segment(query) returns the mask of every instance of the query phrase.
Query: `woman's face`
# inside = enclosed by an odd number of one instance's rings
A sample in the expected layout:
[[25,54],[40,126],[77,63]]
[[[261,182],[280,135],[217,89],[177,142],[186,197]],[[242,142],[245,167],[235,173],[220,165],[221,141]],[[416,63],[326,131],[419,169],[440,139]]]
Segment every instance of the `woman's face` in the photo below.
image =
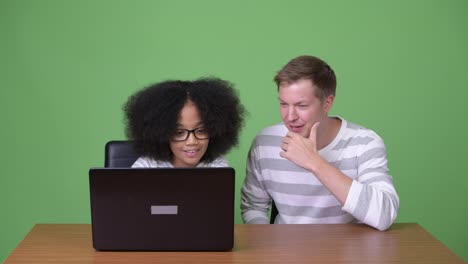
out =
[[[177,123],[177,127],[174,136],[170,141],[170,148],[173,154],[173,158],[171,162],[174,167],[196,167],[207,150],[209,142],[209,138],[205,129],[198,109],[194,103],[190,100],[188,100],[180,111]],[[188,137],[184,140],[187,134],[188,132]]]

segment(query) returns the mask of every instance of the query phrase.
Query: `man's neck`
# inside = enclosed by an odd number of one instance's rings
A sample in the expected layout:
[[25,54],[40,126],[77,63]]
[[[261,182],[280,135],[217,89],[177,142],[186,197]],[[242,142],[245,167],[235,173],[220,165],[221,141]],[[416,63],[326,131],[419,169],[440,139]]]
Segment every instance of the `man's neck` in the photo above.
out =
[[333,117],[328,117],[323,120],[318,128],[317,135],[317,149],[320,150],[324,148],[330,144],[335,138],[337,136],[341,126],[341,119]]

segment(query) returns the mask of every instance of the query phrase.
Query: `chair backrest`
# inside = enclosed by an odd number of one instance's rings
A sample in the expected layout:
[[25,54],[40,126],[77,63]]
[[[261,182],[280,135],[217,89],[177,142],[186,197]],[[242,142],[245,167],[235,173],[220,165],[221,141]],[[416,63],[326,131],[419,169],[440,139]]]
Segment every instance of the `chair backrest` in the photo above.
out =
[[278,214],[278,211],[274,201],[272,201],[271,211],[270,216],[270,224],[274,224],[274,222]]
[[109,141],[105,146],[105,167],[131,167],[135,161],[139,158],[139,156],[134,149],[133,145],[133,141]]

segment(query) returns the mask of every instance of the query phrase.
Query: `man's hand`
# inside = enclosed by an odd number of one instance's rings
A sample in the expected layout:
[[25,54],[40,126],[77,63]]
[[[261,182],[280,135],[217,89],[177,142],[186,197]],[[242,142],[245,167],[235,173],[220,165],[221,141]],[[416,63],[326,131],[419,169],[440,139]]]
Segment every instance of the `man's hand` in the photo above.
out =
[[330,164],[324,159],[320,157],[317,148],[317,129],[319,125],[318,121],[312,126],[308,139],[296,133],[290,132],[283,138],[283,142],[281,145],[282,151],[280,152],[280,156],[313,173],[322,183],[338,200],[343,205],[344,205],[352,183],[352,179],[345,175],[339,170]]
[[281,149],[284,150],[280,152],[280,156],[287,159],[292,162],[299,166],[311,171],[314,171],[315,167],[322,161],[317,149],[317,129],[320,124],[318,121],[312,127],[308,138],[304,138],[304,137],[296,133],[289,131],[287,135],[283,138],[283,142],[281,145]]

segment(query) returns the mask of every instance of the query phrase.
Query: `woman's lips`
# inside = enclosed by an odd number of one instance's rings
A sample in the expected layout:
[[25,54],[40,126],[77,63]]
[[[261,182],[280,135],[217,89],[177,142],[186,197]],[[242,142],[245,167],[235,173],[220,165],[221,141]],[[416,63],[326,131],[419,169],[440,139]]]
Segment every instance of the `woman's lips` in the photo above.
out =
[[185,155],[188,157],[195,157],[199,150],[184,150]]

